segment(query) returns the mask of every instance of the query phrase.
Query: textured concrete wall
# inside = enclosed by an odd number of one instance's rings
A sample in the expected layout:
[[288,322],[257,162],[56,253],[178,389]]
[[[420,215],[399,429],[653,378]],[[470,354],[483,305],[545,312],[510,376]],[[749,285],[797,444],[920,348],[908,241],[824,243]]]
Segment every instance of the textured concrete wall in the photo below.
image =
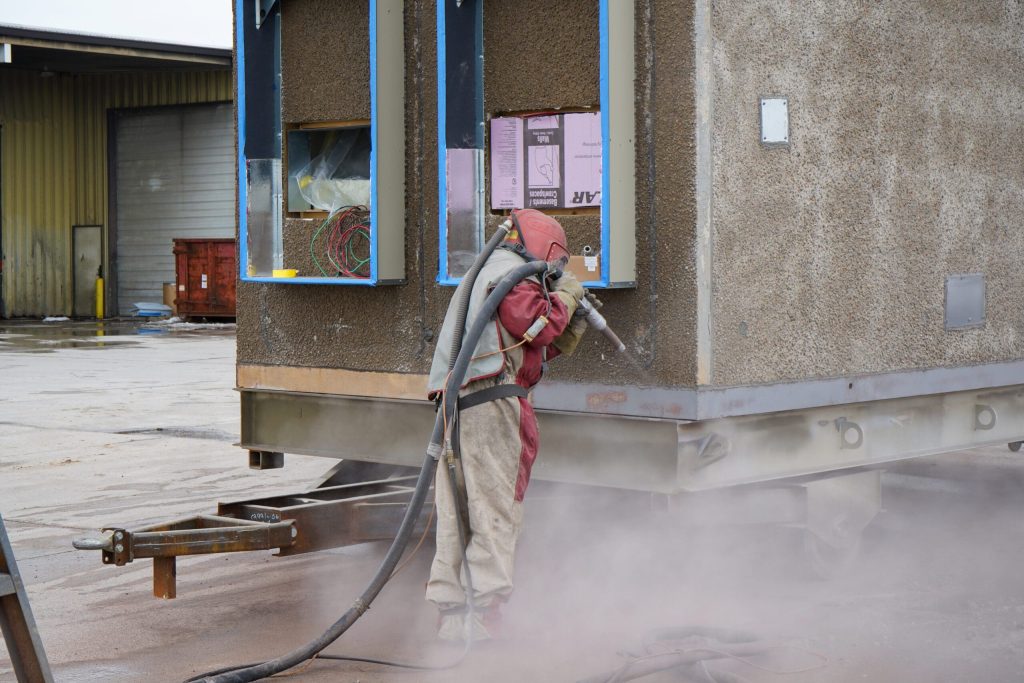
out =
[[[600,107],[600,64],[599,5],[593,0],[566,0],[557,4],[541,0],[491,0],[484,5],[484,108],[486,118],[512,113],[525,113],[566,109],[598,111]],[[590,215],[557,215],[567,232],[572,253],[580,253],[584,244],[598,248],[600,241],[600,219],[593,209]],[[485,151],[485,168],[490,169],[489,142]],[[490,196],[490,173],[485,178],[488,203]]]
[[368,43],[369,25],[369,4],[365,2],[337,2],[333,0],[289,0],[281,6],[282,119],[285,124],[327,121],[346,121],[370,118],[369,57]]
[[[638,0],[636,5],[637,183],[638,288],[601,293],[607,316],[634,353],[636,364],[612,355],[604,339],[590,334],[576,356],[551,364],[554,379],[669,386],[692,386],[695,375],[693,238],[694,144],[692,1],[680,0]],[[238,297],[238,362],[399,372],[426,372],[433,352],[433,334],[439,327],[453,289],[436,285],[438,261],[436,111],[436,4],[428,0],[407,0],[405,7],[406,39],[407,159],[406,284],[378,288],[240,283]],[[488,1],[485,7],[485,110],[489,114],[545,108],[596,106],[599,102],[597,1],[574,0],[570,3]],[[342,102],[364,84],[336,55],[327,59],[324,44],[345,28],[332,18],[327,27],[315,27],[327,5],[311,0],[285,2],[283,72],[286,122],[344,119]],[[598,232],[596,216],[559,216],[578,249]],[[287,220],[286,250],[297,255],[308,247],[309,221]],[[298,16],[315,25],[297,26]],[[320,88],[327,81],[337,92]]]
[[[434,2],[406,2],[406,117],[409,133],[407,148],[406,260],[407,285],[372,288],[325,285],[289,285],[240,282],[238,293],[238,362],[313,367],[424,373],[432,353],[431,341],[450,297],[451,290],[434,285],[438,260],[436,168],[436,132],[435,25]],[[362,3],[338,3],[292,0],[284,4],[282,78],[285,97],[284,114],[285,122],[369,118],[368,65],[360,77],[344,61],[323,58],[327,44],[351,34],[349,44],[359,46],[362,51],[355,64],[368,64],[367,32],[336,23],[334,10]],[[286,222],[286,249],[296,254],[309,245],[292,234],[310,234],[312,222],[289,218]],[[288,6],[299,9],[306,5],[318,7],[318,12],[303,15],[311,25],[298,25]],[[343,102],[353,96],[365,102],[365,111],[355,115],[346,114]],[[317,76],[311,80],[308,70],[297,68],[305,62],[284,56],[299,53],[317,64]],[[309,36],[308,43],[294,42],[300,36]],[[317,28],[317,23],[325,14],[329,21]],[[320,90],[320,82],[330,84],[329,91]]]
[[[717,0],[711,5],[714,43],[713,156],[713,383],[731,385],[1014,359],[1024,352],[1024,280],[1019,273],[1024,244],[1024,170],[1019,143],[1024,137],[1024,8],[1014,0],[850,2],[761,0]],[[988,289],[986,324],[978,330],[944,330],[944,278],[949,273],[984,272]],[[792,145],[787,149],[765,149],[759,144],[758,97],[769,93],[789,96]]]
[[[614,354],[600,335],[587,335],[574,357],[559,360],[550,367],[552,379],[630,385],[691,386],[695,383],[695,276],[692,257],[695,220],[694,193],[693,0],[639,0],[635,3],[636,180],[637,288],[597,292],[606,305],[603,312],[628,346],[632,361]],[[551,3],[540,0],[488,1],[485,7],[485,115],[549,109],[600,107],[600,50],[598,3],[591,0]],[[600,221],[598,215],[559,216],[575,254],[586,244],[599,245]]]
[[599,5],[593,0],[565,0],[555,3],[544,0],[488,0],[484,6],[485,108],[489,114],[567,107],[599,107]]

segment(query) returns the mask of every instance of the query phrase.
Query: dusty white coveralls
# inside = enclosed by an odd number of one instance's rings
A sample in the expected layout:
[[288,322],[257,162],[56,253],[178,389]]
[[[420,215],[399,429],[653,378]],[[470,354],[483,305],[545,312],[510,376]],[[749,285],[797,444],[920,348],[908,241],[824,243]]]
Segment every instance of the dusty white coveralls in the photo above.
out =
[[[466,552],[473,578],[475,607],[482,612],[501,602],[511,593],[514,553],[522,518],[522,502],[539,443],[535,414],[527,398],[512,396],[486,402],[460,411],[458,434],[468,509],[470,537]],[[482,337],[473,356],[485,356],[471,365],[460,397],[501,384],[516,384],[528,390],[541,379],[543,361],[559,354],[552,344],[567,330],[576,302],[573,297],[557,292],[546,298],[537,280],[531,279],[516,286],[501,303],[492,333]],[[436,551],[425,597],[437,605],[443,614],[460,614],[466,604],[465,581],[455,507],[446,462],[441,460],[434,483],[438,519]],[[500,248],[489,258],[476,281],[467,319],[467,330],[490,290],[508,271],[525,262],[522,257]],[[430,391],[435,392],[443,385],[446,375],[457,291],[443,325],[431,370]],[[528,344],[513,348],[538,316],[546,314],[550,321],[544,331]]]

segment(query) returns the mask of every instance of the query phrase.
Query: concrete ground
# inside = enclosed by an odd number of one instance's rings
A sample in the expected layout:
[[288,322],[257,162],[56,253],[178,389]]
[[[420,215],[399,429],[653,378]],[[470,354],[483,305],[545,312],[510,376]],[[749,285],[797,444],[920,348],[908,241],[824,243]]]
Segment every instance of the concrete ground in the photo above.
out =
[[[564,491],[535,486],[527,497],[527,520],[518,558],[516,594],[506,607],[503,639],[474,650],[455,670],[430,673],[389,669],[367,664],[313,662],[295,681],[573,681],[617,667],[651,627],[697,624],[748,629],[785,645],[745,662],[733,660],[713,665],[752,681],[1004,681],[1024,679],[1024,582],[1019,578],[1024,549],[1024,460],[1001,446],[921,459],[897,466],[883,476],[885,510],[864,536],[862,553],[845,575],[827,582],[808,578],[796,530],[765,527],[728,528],[619,507],[588,493],[589,507]],[[0,504],[57,681],[180,681],[204,670],[276,656],[317,634],[350,604],[375,569],[387,544],[377,543],[283,559],[259,552],[179,560],[178,599],[163,602],[151,597],[149,560],[118,568],[101,565],[98,554],[71,550],[71,540],[113,523],[126,526],[214,510],[217,502],[300,490],[314,484],[332,461],[288,455],[284,470],[249,471],[244,452],[231,444],[238,439],[238,399],[233,389],[234,337],[229,329],[145,331],[132,324],[54,323],[0,324]],[[432,550],[429,539],[403,574],[388,586],[366,616],[328,652],[438,662],[458,656],[433,642],[435,614],[421,598]],[[14,680],[8,661],[0,648],[0,681]],[[701,670],[691,680],[714,680]],[[681,680],[664,675],[641,680]]]

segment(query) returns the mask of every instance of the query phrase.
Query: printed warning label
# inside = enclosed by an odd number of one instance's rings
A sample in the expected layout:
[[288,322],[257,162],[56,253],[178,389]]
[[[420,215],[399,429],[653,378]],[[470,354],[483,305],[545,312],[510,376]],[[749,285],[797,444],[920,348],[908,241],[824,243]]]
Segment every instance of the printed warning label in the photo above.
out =
[[561,149],[563,144],[562,115],[528,117],[526,120],[526,130],[523,137],[524,150],[523,155],[526,160],[526,194],[524,208],[557,208],[563,206],[562,161]]
[[523,160],[522,156],[523,138],[523,119],[516,117],[492,118],[490,143],[491,161],[491,204],[493,209],[511,209],[523,207]]

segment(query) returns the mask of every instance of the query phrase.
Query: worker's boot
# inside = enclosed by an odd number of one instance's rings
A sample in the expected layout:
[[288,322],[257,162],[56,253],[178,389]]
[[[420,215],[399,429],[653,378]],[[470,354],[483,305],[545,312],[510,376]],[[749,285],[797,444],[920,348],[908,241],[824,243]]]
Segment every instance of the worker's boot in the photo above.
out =
[[440,610],[438,616],[437,634],[439,639],[450,642],[464,642],[466,635],[466,627],[467,605],[459,605],[453,607]]
[[503,600],[496,599],[493,603],[486,607],[480,609],[477,614],[482,630],[487,633],[490,639],[496,639],[501,637],[503,633],[501,607]]
[[438,637],[443,640],[453,642],[465,642],[467,638],[471,638],[474,642],[490,640],[498,636],[500,631],[500,603],[497,602],[487,607],[479,607],[475,609],[470,620],[466,607],[462,606],[450,609],[440,610],[438,622]]

